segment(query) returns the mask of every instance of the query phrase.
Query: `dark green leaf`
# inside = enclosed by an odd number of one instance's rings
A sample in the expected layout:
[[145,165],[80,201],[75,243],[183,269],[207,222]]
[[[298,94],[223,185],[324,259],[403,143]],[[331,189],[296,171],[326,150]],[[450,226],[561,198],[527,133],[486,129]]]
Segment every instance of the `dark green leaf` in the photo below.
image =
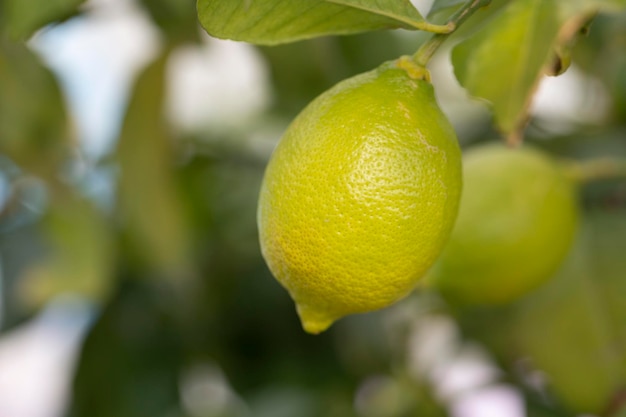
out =
[[626,319],[626,308],[623,302],[623,295],[626,290],[626,260],[623,256],[623,251],[626,246],[626,218],[623,211],[614,213],[602,212],[594,213],[586,223],[581,239],[564,268],[550,285],[523,303],[517,322],[513,324],[518,347],[523,355],[529,357],[535,367],[546,374],[548,385],[569,408],[578,413],[598,413],[606,408],[615,394],[626,381],[626,331],[623,324]]
[[208,33],[215,37],[268,45],[282,43],[331,34],[347,34],[380,29],[399,28],[412,28],[406,22],[421,18],[416,9],[409,9],[407,1],[384,7],[378,2],[372,2],[371,11],[362,10],[367,2],[356,0],[344,2],[361,7],[360,8],[319,0],[302,0],[296,1],[274,0],[198,0],[198,14],[201,23]]
[[24,45],[13,43],[0,38],[0,152],[11,158],[24,169],[48,179],[56,178],[56,170],[70,151],[70,132],[63,99],[54,77]]
[[527,111],[531,98],[548,60],[558,32],[559,25],[556,5],[553,0],[514,0],[473,37],[459,44],[453,51],[453,61],[456,75],[462,85],[474,96],[488,100],[493,106],[495,120],[500,129],[506,133],[514,132],[522,128],[527,116]]
[[507,134],[519,136],[528,116],[527,112],[540,78],[546,73],[559,75],[569,64],[569,53],[578,32],[597,11],[618,11],[626,4],[623,0],[578,0],[573,2],[553,0],[513,0],[478,33],[458,45],[453,51],[452,57],[456,75],[460,82],[472,95],[486,100],[492,104],[496,124],[501,131]]
[[35,31],[52,22],[67,18],[76,13],[78,8],[85,0],[4,0],[2,5],[4,9],[0,9],[0,20],[4,29],[12,38],[19,39],[25,39],[31,36]]
[[378,66],[382,62],[396,58],[406,52],[407,45],[403,44],[404,39],[389,32],[379,32],[377,33],[365,33],[347,37],[330,37],[313,39],[297,43],[259,48],[268,64],[274,88],[274,104],[276,109],[284,112],[291,117],[295,116],[305,105],[322,92],[343,79]]
[[174,174],[174,144],[168,133],[168,128],[163,116],[164,79],[167,55],[164,55],[149,67],[139,78],[130,101],[119,139],[117,155],[121,171],[119,183],[120,213],[126,227],[132,251],[143,265],[162,271],[164,275],[176,274],[189,269],[190,235]]
[[156,304],[154,291],[147,287],[126,284],[104,311],[89,333],[83,346],[73,386],[73,396],[70,417],[170,417],[178,408],[179,379],[181,374],[182,349],[178,333],[170,318]]
[[141,0],[141,2],[151,15],[154,21],[163,31],[166,35],[169,41],[174,43],[199,41],[199,36],[200,32],[197,26],[197,14],[195,6],[195,0]]

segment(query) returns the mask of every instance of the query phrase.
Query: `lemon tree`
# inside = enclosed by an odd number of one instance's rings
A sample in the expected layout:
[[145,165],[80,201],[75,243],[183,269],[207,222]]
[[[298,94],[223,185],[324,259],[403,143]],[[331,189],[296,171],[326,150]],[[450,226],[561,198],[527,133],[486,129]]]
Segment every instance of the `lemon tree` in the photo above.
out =
[[[11,348],[11,338],[44,328],[46,337],[62,330],[64,346],[76,354],[71,377],[56,381],[69,403],[38,392],[51,376],[36,371],[37,384],[4,384],[0,398],[57,412],[34,398],[49,399],[75,417],[263,416],[280,417],[441,417],[465,411],[465,399],[503,385],[520,400],[516,415],[563,417],[586,415],[620,417],[626,414],[625,252],[626,248],[626,53],[626,0],[136,0],[132,2],[69,0],[0,0],[0,346],[9,358],[35,351]],[[487,364],[490,370],[467,397],[447,379],[459,364]],[[124,78],[106,59],[152,38]],[[546,79],[568,85],[548,113],[535,96]],[[225,114],[247,101],[255,103],[254,114]],[[108,116],[108,129],[93,125],[87,114]],[[132,26],[121,48],[113,31]],[[53,364],[59,351],[43,346],[41,353]],[[0,374],[22,358],[0,362]],[[198,86],[199,95],[178,94]],[[268,100],[262,107],[257,100],[265,90]],[[32,367],[20,367],[25,382]],[[228,85],[243,86],[230,96]],[[114,100],[100,107],[98,97]],[[43,319],[28,325],[43,310]]]
[[[461,183],[453,130],[437,107],[426,66],[435,52],[471,15],[491,2],[478,0],[464,2],[442,25],[432,24],[404,0],[387,4],[357,0],[286,3],[234,2],[207,0],[199,3],[199,17],[207,32],[218,37],[271,45],[329,34],[342,34],[377,29],[381,27],[426,30],[435,34],[412,55],[339,83],[308,105],[287,129],[268,165],[259,200],[258,219],[261,249],[271,271],[294,299],[305,331],[318,334],[343,315],[380,309],[405,296],[432,265],[439,254],[455,220]],[[436,286],[450,297],[491,304],[511,301],[549,278],[559,266],[573,238],[576,220],[575,193],[549,164],[533,163],[532,151],[503,152],[490,160],[470,163],[465,172],[469,179],[457,231],[434,272]],[[573,5],[522,0],[507,4],[496,2],[486,14],[498,15],[498,19],[486,20],[478,34],[460,43],[452,53],[458,80],[473,94],[488,99],[494,106],[495,121],[513,146],[521,141],[529,100],[541,75],[547,72],[561,73],[569,66],[568,54],[578,31],[586,29],[591,14],[620,7],[607,1]],[[513,68],[524,67],[506,77],[490,77],[504,60]],[[306,11],[308,25],[296,25],[297,17]],[[497,60],[484,59],[490,52],[503,55]],[[516,272],[508,270],[511,262],[522,265]],[[451,2],[434,8],[457,7],[459,2]],[[528,25],[528,31],[518,30],[520,24]],[[506,46],[519,43],[518,49]]]
[[[282,138],[269,163],[260,194],[258,216],[261,250],[272,272],[294,299],[304,330],[316,334],[327,329],[334,321],[348,314],[367,312],[385,307],[407,295],[431,266],[443,247],[456,217],[461,186],[459,148],[454,130],[438,106],[425,64],[442,39],[435,38],[412,57],[403,56],[374,70],[343,81],[317,98],[298,115]],[[284,3],[270,10],[267,5],[255,4],[258,13],[285,15],[301,13],[300,6],[322,17],[312,33],[294,25],[287,33],[260,25],[250,27],[237,20],[226,26],[215,22],[215,15],[206,15],[205,23],[216,35],[275,43],[323,34],[327,31],[361,30],[362,18],[334,20],[332,14],[341,11],[359,16],[369,13],[372,20],[400,26],[410,21],[416,29],[428,30],[446,36],[486,2],[474,1],[453,16],[446,25],[438,26],[425,22],[414,8],[403,2],[370,8],[360,2],[321,3],[298,6]],[[232,14],[243,10],[238,3],[208,2],[206,8]],[[272,25],[276,19],[266,19]]]

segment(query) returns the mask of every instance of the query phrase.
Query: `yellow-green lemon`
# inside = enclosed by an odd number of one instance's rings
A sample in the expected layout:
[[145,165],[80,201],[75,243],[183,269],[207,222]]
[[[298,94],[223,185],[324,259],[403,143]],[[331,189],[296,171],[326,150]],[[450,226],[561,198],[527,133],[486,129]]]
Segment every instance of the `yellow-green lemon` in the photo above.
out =
[[466,152],[463,159],[463,176],[464,186],[458,218],[449,241],[431,274],[434,286],[447,298],[455,303],[489,305],[511,302],[529,292],[551,277],[562,262],[572,243],[579,219],[576,186],[564,173],[561,165],[549,155],[539,150],[528,147],[510,149],[501,144],[478,146]]
[[457,213],[461,184],[461,156],[454,130],[437,105],[431,84],[402,67],[402,60],[387,63],[376,69],[341,82],[314,100],[294,119],[274,151],[266,170],[259,198],[258,221],[262,253],[272,273],[294,298],[304,330],[311,333],[320,333],[342,316],[383,308],[408,294],[436,259],[449,235]]

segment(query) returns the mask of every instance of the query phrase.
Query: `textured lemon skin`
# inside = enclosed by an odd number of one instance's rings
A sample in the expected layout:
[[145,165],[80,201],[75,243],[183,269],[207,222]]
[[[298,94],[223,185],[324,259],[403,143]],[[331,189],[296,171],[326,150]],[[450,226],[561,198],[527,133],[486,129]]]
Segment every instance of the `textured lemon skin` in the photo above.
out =
[[429,278],[444,296],[455,303],[470,305],[494,305],[512,302],[539,286],[554,274],[568,252],[578,226],[579,216],[576,185],[564,175],[563,169],[548,155],[534,148],[509,149],[501,144],[479,146],[466,152],[463,159],[463,176],[464,186],[458,218],[449,241]]
[[266,170],[259,198],[258,221],[262,253],[272,273],[294,299],[304,329],[312,334],[322,332],[341,316],[380,309],[407,295],[436,259],[449,235],[458,210],[461,182],[461,156],[454,130],[436,104],[432,86],[426,81],[413,79],[391,61],[376,69],[341,82],[311,102],[294,120],[275,149]]

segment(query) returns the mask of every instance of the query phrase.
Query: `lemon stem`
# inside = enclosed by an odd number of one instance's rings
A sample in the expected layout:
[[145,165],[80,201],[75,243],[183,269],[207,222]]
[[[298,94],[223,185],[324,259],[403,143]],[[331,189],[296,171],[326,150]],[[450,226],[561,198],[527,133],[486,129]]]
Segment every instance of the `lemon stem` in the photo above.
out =
[[585,161],[575,161],[566,163],[566,172],[568,176],[578,182],[583,184],[595,181],[619,178],[626,178],[626,159],[608,158],[598,158]]
[[436,51],[441,45],[452,33],[475,12],[480,8],[488,5],[492,0],[470,0],[465,4],[451,16],[446,25],[451,28],[450,32],[444,33],[439,33],[434,35],[421,46],[413,56],[414,63],[424,68]]

